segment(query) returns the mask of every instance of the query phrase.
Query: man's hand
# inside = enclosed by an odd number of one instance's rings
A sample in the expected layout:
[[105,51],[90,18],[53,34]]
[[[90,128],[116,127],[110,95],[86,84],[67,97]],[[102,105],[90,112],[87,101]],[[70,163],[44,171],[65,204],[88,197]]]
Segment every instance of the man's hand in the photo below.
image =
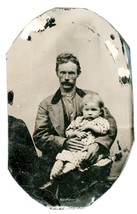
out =
[[96,163],[96,159],[97,160],[100,153],[99,152],[99,148],[100,148],[98,144],[99,143],[94,143],[88,146],[88,151],[87,160],[89,160],[92,165],[95,161]]
[[72,139],[67,139],[64,144],[64,148],[69,150],[73,150],[78,151],[83,149],[85,145],[83,144],[85,143],[81,142],[82,141],[75,138],[70,138]]

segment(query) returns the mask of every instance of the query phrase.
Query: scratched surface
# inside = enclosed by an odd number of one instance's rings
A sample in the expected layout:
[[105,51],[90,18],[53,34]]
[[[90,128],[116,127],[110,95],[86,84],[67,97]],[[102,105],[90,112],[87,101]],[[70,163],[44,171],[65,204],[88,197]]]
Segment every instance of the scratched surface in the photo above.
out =
[[[55,8],[44,13],[33,20],[23,29],[10,48],[7,54],[8,89],[12,89],[15,92],[14,105],[8,107],[9,114],[21,119],[26,123],[29,130],[32,136],[37,109],[40,102],[46,97],[54,93],[59,86],[55,71],[55,64],[56,56],[62,52],[70,52],[77,56],[81,64],[82,72],[78,80],[78,87],[85,89],[89,89],[98,92],[104,101],[106,105],[116,119],[118,127],[118,132],[116,140],[111,149],[111,153],[115,160],[110,175],[110,181],[119,176],[130,152],[133,141],[133,124],[132,89],[132,80],[131,69],[130,50],[128,45],[122,37],[110,23],[95,13],[86,9],[66,8]],[[89,199],[82,199],[84,205],[94,202],[94,197]],[[62,202],[69,206],[70,206],[72,202]],[[76,201],[76,206],[80,202]],[[113,184],[110,182],[109,187]],[[40,151],[37,151],[39,156]]]

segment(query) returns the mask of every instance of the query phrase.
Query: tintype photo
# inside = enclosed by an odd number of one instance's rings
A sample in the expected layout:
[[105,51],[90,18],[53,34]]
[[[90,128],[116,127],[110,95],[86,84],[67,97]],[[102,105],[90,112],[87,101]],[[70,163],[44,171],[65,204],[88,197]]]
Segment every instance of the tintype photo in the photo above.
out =
[[133,127],[132,82],[130,52],[130,48],[120,34],[111,24],[97,14],[86,9],[70,8],[55,8],[44,13],[33,20],[23,29],[10,48],[7,53],[8,95],[8,127],[9,135],[8,168],[10,173],[20,186],[33,198],[45,206],[56,207],[82,207],[89,206],[105,193],[119,177],[129,155],[134,140]]

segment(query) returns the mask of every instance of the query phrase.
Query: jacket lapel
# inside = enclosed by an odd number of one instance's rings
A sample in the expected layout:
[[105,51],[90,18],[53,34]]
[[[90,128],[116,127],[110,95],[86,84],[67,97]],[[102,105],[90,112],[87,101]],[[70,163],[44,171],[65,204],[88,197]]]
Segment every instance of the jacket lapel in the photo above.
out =
[[52,111],[50,111],[50,115],[51,121],[56,131],[59,135],[60,136],[64,136],[64,115],[62,106],[62,102],[60,99],[59,102],[56,104],[52,104]]
[[[49,113],[50,115],[51,121],[56,131],[60,136],[64,136],[65,129],[64,126],[65,128],[64,117],[63,108],[61,98],[61,92],[59,88],[53,97],[51,101],[51,105],[49,109]],[[76,88],[76,97],[77,111],[79,111],[79,106],[81,98],[85,96],[86,93],[82,90],[78,88]]]
[[64,136],[64,116],[62,104],[61,97],[61,93],[59,88],[53,97],[51,101],[51,108],[49,112],[50,114],[50,118],[53,125],[56,131],[59,135],[60,136]]

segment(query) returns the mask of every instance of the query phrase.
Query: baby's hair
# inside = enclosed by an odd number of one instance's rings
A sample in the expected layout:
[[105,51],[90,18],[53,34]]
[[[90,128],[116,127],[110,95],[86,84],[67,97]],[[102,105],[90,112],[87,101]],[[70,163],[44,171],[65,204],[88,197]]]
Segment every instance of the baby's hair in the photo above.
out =
[[97,93],[92,93],[94,94],[86,94],[82,100],[81,104],[80,108],[81,106],[81,111],[82,111],[84,106],[89,102],[93,102],[97,103],[100,109],[102,109],[104,106],[104,102],[103,101]]

